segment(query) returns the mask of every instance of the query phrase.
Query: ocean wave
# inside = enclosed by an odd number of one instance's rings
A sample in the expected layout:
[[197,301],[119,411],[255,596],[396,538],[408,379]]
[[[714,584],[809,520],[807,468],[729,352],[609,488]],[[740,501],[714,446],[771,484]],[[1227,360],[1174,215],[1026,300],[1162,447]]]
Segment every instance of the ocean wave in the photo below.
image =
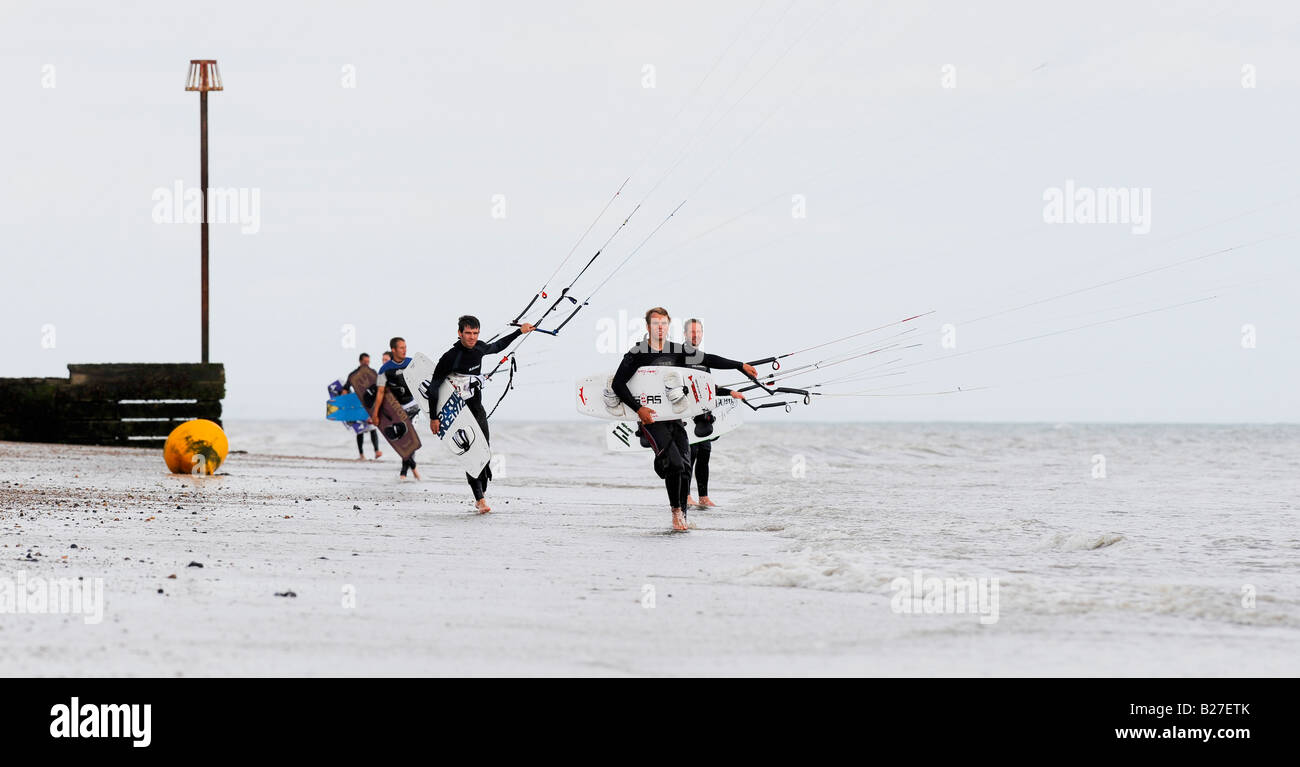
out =
[[724,581],[739,584],[779,587],[802,588],[851,592],[875,592],[884,590],[897,573],[882,574],[874,573],[864,564],[843,553],[820,553],[805,551],[790,556],[782,561],[768,562],[720,575]]
[[[1300,615],[1294,600],[1261,591],[1248,608],[1237,586],[1160,583],[1102,578],[1075,578],[1063,587],[1061,581],[1018,572],[976,573],[946,567],[922,570],[922,579],[983,579],[990,584],[996,578],[1001,620],[1022,621],[1049,616],[1105,616],[1109,626],[1118,617],[1160,616],[1238,625],[1291,629],[1300,628]],[[853,557],[843,553],[821,553],[803,550],[789,553],[779,559],[716,575],[721,581],[743,585],[894,595],[895,581],[901,578],[913,582],[914,570]]]
[[1043,540],[1038,548],[1040,550],[1081,551],[1088,550],[1096,550],[1109,547],[1126,540],[1125,535],[1112,533],[1105,534],[1083,533],[1074,533],[1056,533]]
[[1198,584],[1151,582],[1139,579],[1087,578],[1077,579],[1064,589],[1058,581],[1042,581],[1032,576],[1003,579],[1000,584],[1001,608],[1005,614],[1046,615],[1151,615],[1243,625],[1300,628],[1300,619],[1295,601],[1266,592],[1260,593],[1248,604],[1237,584]]

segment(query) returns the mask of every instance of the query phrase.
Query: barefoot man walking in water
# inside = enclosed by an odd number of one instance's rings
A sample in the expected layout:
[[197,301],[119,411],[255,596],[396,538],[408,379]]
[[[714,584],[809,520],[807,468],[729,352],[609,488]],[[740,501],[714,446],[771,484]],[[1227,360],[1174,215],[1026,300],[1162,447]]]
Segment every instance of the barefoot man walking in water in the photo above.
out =
[[632,394],[627,384],[639,367],[652,366],[687,367],[693,365],[703,365],[711,369],[742,370],[751,377],[757,375],[755,369],[748,364],[695,350],[687,350],[682,344],[667,341],[670,319],[667,309],[655,307],[646,312],[647,338],[625,354],[614,376],[612,384],[613,391],[626,406],[637,413],[641,432],[646,438],[655,454],[654,468],[657,474],[664,479],[671,511],[673,530],[688,530],[685,508],[690,476],[690,444],[683,422],[679,420],[655,422],[653,410],[643,406]]
[[[709,468],[712,446],[716,439],[690,444],[690,468],[686,476],[687,492],[685,501],[688,507],[692,505],[702,509],[717,506],[709,497],[708,485],[709,479]],[[684,329],[686,348],[689,354],[696,354],[703,338],[702,322],[697,318],[688,319]],[[715,386],[716,393],[720,396],[729,396],[743,401],[743,393],[720,386]],[[690,494],[690,485],[692,472],[698,485],[700,496],[698,503],[693,504]],[[708,413],[694,418],[697,425],[703,420],[712,425],[713,413]],[[689,366],[710,373],[709,366],[702,364],[693,364]],[[710,424],[707,428],[712,429]]]

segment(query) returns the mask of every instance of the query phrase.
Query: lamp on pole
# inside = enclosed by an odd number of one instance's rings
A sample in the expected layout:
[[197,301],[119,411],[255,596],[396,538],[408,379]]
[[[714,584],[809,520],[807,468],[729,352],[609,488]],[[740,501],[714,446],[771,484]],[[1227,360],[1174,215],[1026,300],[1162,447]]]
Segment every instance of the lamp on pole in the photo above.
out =
[[208,288],[209,243],[207,194],[208,182],[207,92],[223,90],[216,60],[191,60],[186,87],[186,91],[198,91],[200,98],[200,120],[201,142],[200,150],[201,182],[201,362],[209,363],[209,311]]

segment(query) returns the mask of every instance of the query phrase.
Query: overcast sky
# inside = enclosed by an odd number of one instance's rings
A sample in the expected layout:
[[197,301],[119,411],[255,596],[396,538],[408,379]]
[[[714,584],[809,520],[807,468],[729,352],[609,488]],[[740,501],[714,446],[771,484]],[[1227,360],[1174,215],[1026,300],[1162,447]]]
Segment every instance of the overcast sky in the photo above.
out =
[[[831,420],[1300,421],[1297,106],[1300,102],[1300,8],[1289,2],[1146,3],[770,2],[403,3],[4,3],[0,10],[2,304],[0,376],[67,376],[67,363],[199,360],[199,226],[165,219],[175,187],[198,187],[198,96],[183,89],[190,58],[217,58],[226,90],[210,95],[211,185],[240,193],[250,216],[211,227],[212,358],[227,365],[226,418],[320,418],[326,384],[401,334],[412,349],[435,357],[455,341],[455,317],[476,313],[490,337],[530,300],[626,178],[629,183],[548,288],[558,292],[640,202],[642,206],[574,289],[581,299],[645,242],[558,337],[534,336],[519,353],[518,387],[498,418],[575,419],[567,382],[613,366],[629,335],[610,331],[655,305],[705,320],[705,349],[744,360],[783,353],[932,310],[910,335],[888,339],[907,325],[789,359],[786,369],[878,342],[922,346],[885,351],[798,379],[811,384],[855,373],[886,376],[824,387],[825,392],[907,395],[965,389],[953,395],[823,398],[787,417]],[[1088,216],[1086,196],[1131,189],[1136,206]]]

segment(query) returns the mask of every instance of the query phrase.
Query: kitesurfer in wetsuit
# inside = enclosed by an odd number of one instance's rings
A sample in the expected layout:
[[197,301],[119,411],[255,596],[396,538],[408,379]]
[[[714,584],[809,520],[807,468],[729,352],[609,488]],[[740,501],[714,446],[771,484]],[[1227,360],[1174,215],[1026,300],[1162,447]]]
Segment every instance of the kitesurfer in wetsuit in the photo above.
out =
[[[466,314],[458,319],[458,341],[438,359],[428,390],[433,399],[445,379],[451,375],[469,376],[478,379],[470,382],[474,395],[465,399],[465,404],[477,421],[484,438],[490,442],[487,415],[483,405],[481,388],[484,374],[482,360],[485,355],[493,355],[504,350],[522,334],[531,332],[535,326],[525,322],[516,330],[493,342],[479,342],[480,324],[478,318]],[[485,467],[477,477],[466,474],[467,481],[474,495],[477,509],[481,514],[492,511],[485,498],[486,487],[491,477],[490,465]],[[437,436],[441,427],[437,411],[430,414],[432,432]],[[434,408],[442,403],[434,403]]]
[[690,445],[684,425],[680,420],[655,422],[653,410],[642,405],[629,389],[628,382],[639,368],[647,366],[685,367],[689,365],[702,365],[711,369],[743,370],[748,376],[756,376],[755,368],[747,364],[694,350],[687,350],[682,344],[667,341],[670,319],[667,309],[656,307],[646,311],[647,338],[626,353],[612,380],[612,391],[624,405],[636,412],[641,425],[640,431],[655,454],[655,471],[664,479],[671,509],[673,529],[688,530],[685,510],[690,473]]
[[[712,445],[715,440],[711,440],[690,444],[690,463],[691,467],[686,476],[687,491],[685,504],[699,508],[707,508],[717,506],[709,497],[708,485],[709,477],[709,467]],[[691,354],[698,352],[703,336],[702,322],[695,317],[687,321],[684,329],[686,350]],[[711,431],[714,417],[711,412],[694,417],[692,426],[698,435],[704,436]],[[745,397],[741,392],[731,390],[722,386],[716,386],[715,391],[720,396],[729,396],[742,401]],[[698,503],[693,500],[690,493],[691,476],[693,472],[700,496]],[[709,367],[703,364],[689,364],[692,368],[710,372]]]
[[[411,362],[406,356],[406,341],[400,337],[390,339],[391,358],[382,365],[378,372],[376,383],[377,388],[370,423],[379,424],[379,410],[387,389],[391,388],[397,400],[410,417],[414,418],[419,413],[419,406],[411,386],[419,383],[405,381],[404,372]],[[407,478],[408,468],[416,480],[420,478],[413,455],[403,459],[400,474],[401,479]]]
[[[351,377],[364,368],[369,370],[370,356],[366,353],[360,353],[358,360],[360,365],[342,379],[344,384],[341,390],[344,394],[353,390],[349,382]],[[382,456],[378,443],[378,433],[376,429],[370,429],[375,461]],[[358,460],[364,460],[364,440],[365,432],[360,432],[355,435],[359,454]]]

